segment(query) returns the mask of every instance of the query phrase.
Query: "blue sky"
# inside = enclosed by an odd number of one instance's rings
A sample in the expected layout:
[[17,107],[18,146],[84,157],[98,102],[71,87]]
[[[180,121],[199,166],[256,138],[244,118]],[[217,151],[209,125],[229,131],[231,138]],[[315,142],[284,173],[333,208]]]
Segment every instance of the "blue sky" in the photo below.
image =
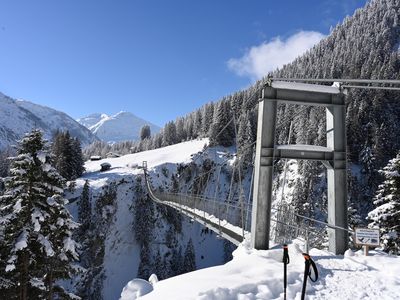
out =
[[92,0],[0,0],[0,91],[12,97],[27,100],[63,111],[76,118],[95,112],[102,112],[112,114],[122,110],[129,111],[158,125],[190,112],[207,102],[215,100],[249,85],[266,72],[289,61],[329,33],[330,27],[335,25],[356,9],[365,5],[366,0],[305,0],[301,1],[289,0],[276,1],[258,0]]

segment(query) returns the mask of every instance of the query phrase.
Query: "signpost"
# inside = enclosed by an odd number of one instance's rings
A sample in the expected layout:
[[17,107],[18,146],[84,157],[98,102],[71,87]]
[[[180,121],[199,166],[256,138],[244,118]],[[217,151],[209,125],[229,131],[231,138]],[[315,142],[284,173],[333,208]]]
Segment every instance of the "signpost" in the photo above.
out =
[[365,247],[365,254],[367,257],[368,253],[369,246],[379,246],[380,244],[380,238],[379,229],[359,228],[355,228],[355,244],[362,245]]

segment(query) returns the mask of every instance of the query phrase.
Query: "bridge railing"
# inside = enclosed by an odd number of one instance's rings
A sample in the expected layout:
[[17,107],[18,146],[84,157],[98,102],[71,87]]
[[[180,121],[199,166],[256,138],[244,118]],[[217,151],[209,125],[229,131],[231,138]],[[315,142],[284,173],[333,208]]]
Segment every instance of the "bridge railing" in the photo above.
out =
[[[186,214],[190,210],[190,217],[200,217],[204,220],[210,220],[214,227],[218,226],[220,233],[231,225],[237,229],[232,230],[238,234],[232,239],[239,244],[247,231],[250,232],[251,213],[252,207],[250,203],[241,203],[239,198],[234,198],[229,201],[223,201],[213,198],[190,194],[163,192],[153,190],[146,174],[146,184],[151,197],[155,201],[172,206],[176,209],[185,210]],[[291,207],[285,205],[272,210],[275,215],[271,220],[276,225],[271,227],[275,232],[275,243],[286,243],[298,237],[302,237],[305,242],[306,252],[309,246],[320,246],[326,239],[328,229],[344,230],[352,234],[351,230],[336,226],[295,213]],[[238,233],[240,227],[242,232]]]
[[206,218],[213,218],[217,219],[221,226],[228,223],[234,226],[241,227],[249,228],[249,220],[246,220],[246,216],[249,215],[248,210],[252,209],[247,206],[241,206],[239,199],[235,198],[228,202],[221,201],[216,199],[195,195],[176,193],[172,193],[153,191],[153,194],[159,199],[165,202],[169,202],[174,203],[180,206],[189,208],[196,214]]

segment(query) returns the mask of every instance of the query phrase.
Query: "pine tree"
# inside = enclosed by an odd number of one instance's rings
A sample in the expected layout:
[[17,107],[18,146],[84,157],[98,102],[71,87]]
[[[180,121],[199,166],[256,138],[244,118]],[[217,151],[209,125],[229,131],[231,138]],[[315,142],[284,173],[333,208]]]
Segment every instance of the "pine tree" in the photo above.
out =
[[172,251],[172,255],[171,259],[169,263],[170,276],[175,276],[179,275],[183,273],[182,270],[183,259],[182,254],[182,249],[180,246],[178,251],[175,247]]
[[4,273],[6,278],[15,283],[12,289],[19,299],[38,298],[44,297],[52,300],[57,293],[60,297],[66,297],[65,291],[54,282],[60,279],[70,279],[74,270],[73,261],[79,259],[76,250],[77,244],[72,238],[73,231],[77,228],[77,223],[73,222],[71,216],[65,206],[66,201],[63,197],[63,179],[52,166],[52,158],[46,149],[42,134],[39,130],[33,130],[20,141],[17,156],[12,159],[11,177],[7,178],[5,194],[0,197],[0,217],[4,238],[1,242],[2,260],[6,262]]
[[152,237],[152,232],[154,224],[153,219],[154,208],[152,202],[148,200],[147,196],[145,193],[141,177],[137,177],[135,185],[135,203],[133,207],[134,217],[134,227],[135,237],[138,243],[142,245]]
[[149,139],[151,136],[151,130],[149,125],[145,125],[141,128],[140,133],[140,137],[142,141],[146,139]]
[[253,142],[252,135],[252,131],[250,119],[250,115],[247,113],[242,115],[239,121],[238,135],[237,140],[237,145],[238,149],[237,150],[240,157],[241,162],[246,166],[247,166],[247,164],[251,163],[253,154],[253,147],[250,146]]
[[214,120],[211,128],[210,141],[210,145],[221,145],[227,147],[233,145],[235,136],[234,131],[234,127],[232,120],[232,114],[229,102],[224,100],[219,102],[217,106],[216,114],[214,114]]
[[68,131],[64,132],[59,132],[55,135],[52,147],[52,152],[54,155],[54,163],[55,167],[62,176],[67,180],[73,180],[79,177],[83,174],[84,170],[84,161],[80,143],[78,139],[71,137]]
[[182,268],[182,273],[185,273],[190,272],[196,270],[195,253],[195,251],[191,237],[185,249],[185,250]]
[[84,160],[82,151],[81,144],[78,138],[72,138],[71,141],[71,145],[72,159],[73,157],[72,164],[72,177],[68,180],[73,180],[81,176],[85,170],[84,165]]
[[213,121],[214,108],[214,104],[212,102],[207,104],[203,107],[202,127],[202,132],[203,132],[205,136],[208,136],[209,135],[210,127]]
[[153,268],[155,274],[156,272],[157,277],[162,280],[162,279],[166,279],[168,276],[167,264],[165,259],[166,258],[161,255],[160,250],[158,250],[154,259]]
[[152,271],[153,267],[151,263],[151,253],[150,251],[148,242],[146,242],[142,245],[140,255],[140,261],[137,273],[137,277],[140,278],[147,280],[150,276],[152,274],[151,269]]
[[163,135],[162,145],[165,146],[172,145],[176,143],[177,141],[177,134],[176,127],[175,123],[171,121],[166,124],[164,128]]
[[385,178],[384,182],[380,185],[376,194],[374,203],[376,208],[368,214],[368,220],[373,221],[368,225],[371,227],[380,227],[381,243],[385,251],[393,254],[400,255],[400,151],[395,159],[390,160],[388,164],[381,172]]
[[83,237],[87,231],[90,227],[91,223],[91,208],[90,187],[89,182],[87,179],[84,184],[78,208],[78,220],[81,225],[80,226],[80,230],[79,230],[81,233]]

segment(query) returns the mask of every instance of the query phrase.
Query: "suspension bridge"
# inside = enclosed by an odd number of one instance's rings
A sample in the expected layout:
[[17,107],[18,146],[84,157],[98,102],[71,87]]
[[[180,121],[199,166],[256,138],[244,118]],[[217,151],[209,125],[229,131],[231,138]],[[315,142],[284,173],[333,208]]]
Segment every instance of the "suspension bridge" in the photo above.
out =
[[[308,240],[313,236],[328,235],[330,251],[336,254],[343,254],[348,246],[348,236],[352,231],[347,228],[347,188],[346,157],[345,104],[346,89],[354,88],[400,90],[399,80],[313,79],[286,79],[278,78],[268,80],[261,90],[261,98],[259,99],[257,137],[255,144],[254,166],[250,194],[246,197],[242,189],[240,163],[237,171],[239,180],[237,198],[233,200],[232,191],[233,175],[227,199],[217,199],[216,194],[212,197],[181,193],[160,192],[153,188],[149,176],[146,162],[143,163],[146,184],[150,198],[157,203],[168,206],[202,224],[222,237],[237,245],[250,235],[252,246],[256,249],[269,249],[270,240],[280,243],[302,236],[308,246]],[[278,159],[285,161],[282,196],[284,192],[287,167],[286,162],[290,159],[319,161],[326,167],[327,173],[328,223],[297,214],[290,205],[282,201],[277,209],[272,209],[274,165]],[[277,117],[277,107],[278,103],[322,107],[326,107],[326,146],[312,145],[276,145]],[[318,224],[320,229],[308,225],[309,223]],[[216,171],[216,167],[208,172],[207,182],[211,172]],[[321,85],[336,82],[336,86]],[[228,127],[228,123],[219,134]],[[236,158],[240,161],[240,152]],[[234,118],[228,122],[235,122]],[[253,147],[254,143],[247,146]]]

